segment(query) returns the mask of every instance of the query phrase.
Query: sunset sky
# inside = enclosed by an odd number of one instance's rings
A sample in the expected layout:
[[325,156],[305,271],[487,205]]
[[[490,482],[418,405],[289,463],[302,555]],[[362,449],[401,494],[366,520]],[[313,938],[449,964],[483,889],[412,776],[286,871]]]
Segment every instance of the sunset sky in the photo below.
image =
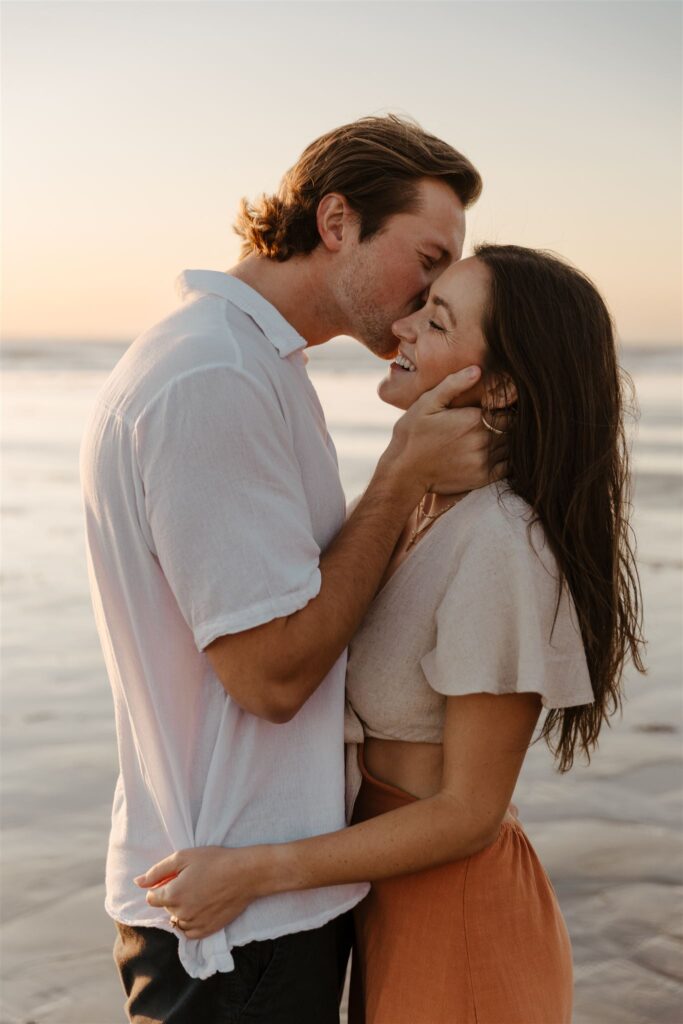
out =
[[681,6],[675,2],[552,2],[446,2],[324,2],[135,2],[3,2],[3,336],[10,338],[131,338],[174,307],[174,279],[184,267],[229,268],[239,251],[231,225],[239,197],[275,189],[281,174],[314,136],[367,113],[407,113],[467,154],[483,172],[485,194],[469,216],[468,238],[542,246],[560,252],[586,271],[603,291],[626,343],[674,343],[681,339]]

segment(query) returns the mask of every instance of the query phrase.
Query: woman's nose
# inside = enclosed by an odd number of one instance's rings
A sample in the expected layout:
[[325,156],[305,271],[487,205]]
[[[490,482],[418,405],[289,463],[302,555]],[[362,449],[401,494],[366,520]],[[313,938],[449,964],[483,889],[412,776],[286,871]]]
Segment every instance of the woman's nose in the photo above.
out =
[[415,336],[415,332],[413,324],[413,315],[399,319],[393,323],[391,329],[393,334],[397,339],[407,341],[413,340]]

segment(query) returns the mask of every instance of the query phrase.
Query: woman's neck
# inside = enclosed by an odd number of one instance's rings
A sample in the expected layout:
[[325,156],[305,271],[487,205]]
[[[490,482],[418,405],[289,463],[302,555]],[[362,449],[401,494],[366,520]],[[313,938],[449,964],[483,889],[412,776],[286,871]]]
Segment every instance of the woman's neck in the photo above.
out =
[[431,516],[436,515],[455,502],[465,496],[468,492],[462,492],[458,494],[449,494],[441,495],[428,492],[423,499],[422,509],[425,514]]

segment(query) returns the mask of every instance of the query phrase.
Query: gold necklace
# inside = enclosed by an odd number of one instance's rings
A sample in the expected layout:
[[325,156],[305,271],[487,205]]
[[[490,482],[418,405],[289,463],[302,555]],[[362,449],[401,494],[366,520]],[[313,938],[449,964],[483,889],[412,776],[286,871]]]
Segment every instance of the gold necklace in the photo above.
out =
[[[423,534],[427,532],[434,521],[451,509],[463,499],[469,492],[465,492],[457,497],[455,501],[445,507],[435,514],[425,513],[424,507],[426,496],[425,494],[418,505],[418,513],[416,519],[416,526],[407,545],[405,550],[408,551],[417,541]],[[420,517],[427,521],[427,524],[420,529]]]

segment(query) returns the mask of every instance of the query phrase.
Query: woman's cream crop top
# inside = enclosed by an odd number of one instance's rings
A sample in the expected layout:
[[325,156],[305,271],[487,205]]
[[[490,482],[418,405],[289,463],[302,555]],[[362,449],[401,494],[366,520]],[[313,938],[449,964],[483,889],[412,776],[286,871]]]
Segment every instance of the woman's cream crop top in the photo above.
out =
[[[532,523],[532,509],[503,482],[473,491],[434,523],[377,594],[351,644],[347,672],[346,742],[357,745],[366,736],[417,742],[442,742],[446,697],[476,693],[538,692],[546,709],[592,703],[593,695],[574,604],[565,584],[558,607],[558,568],[540,523]],[[348,752],[347,765],[352,791],[357,789],[359,778],[354,752]]]

